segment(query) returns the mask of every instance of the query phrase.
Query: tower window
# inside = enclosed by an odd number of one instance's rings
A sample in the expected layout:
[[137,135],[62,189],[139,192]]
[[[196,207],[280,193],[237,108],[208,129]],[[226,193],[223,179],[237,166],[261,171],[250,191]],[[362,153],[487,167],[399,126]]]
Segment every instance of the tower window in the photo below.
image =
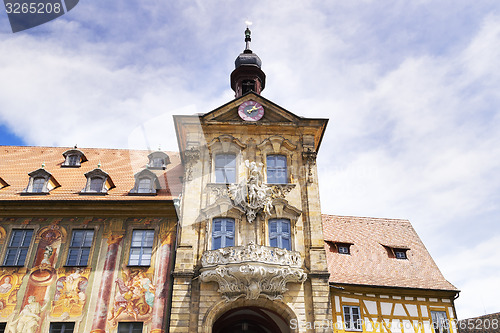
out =
[[269,221],[269,238],[271,247],[276,247],[288,250],[291,250],[291,238],[290,240],[291,234],[290,221],[286,219],[274,219]]
[[221,248],[226,247],[234,246],[234,229],[235,223],[233,219],[223,218],[217,218],[213,220],[212,231],[212,248],[213,250]]
[[93,239],[94,234],[94,230],[73,230],[72,237],[67,259],[66,266],[87,266]]
[[242,94],[243,94],[247,93],[251,91],[255,91],[255,81],[253,80],[243,80],[242,83]]
[[7,249],[6,254],[4,261],[4,266],[24,266],[33,234],[33,230],[13,230],[11,236]]
[[131,266],[150,266],[151,262],[152,251],[154,239],[154,230],[133,230],[132,239],[130,250],[129,263],[127,263]]
[[72,333],[74,330],[75,323],[73,322],[53,322],[51,323],[50,324],[50,333]]
[[121,322],[119,323],[118,324],[118,333],[142,333],[143,331],[143,323],[141,322]]
[[286,156],[282,155],[267,155],[267,183],[274,184],[287,184],[287,160]]
[[215,173],[216,183],[236,183],[236,154],[218,154],[215,158]]
[[361,319],[360,314],[360,308],[357,306],[343,306],[343,310],[344,320],[345,329],[349,331],[362,331]]

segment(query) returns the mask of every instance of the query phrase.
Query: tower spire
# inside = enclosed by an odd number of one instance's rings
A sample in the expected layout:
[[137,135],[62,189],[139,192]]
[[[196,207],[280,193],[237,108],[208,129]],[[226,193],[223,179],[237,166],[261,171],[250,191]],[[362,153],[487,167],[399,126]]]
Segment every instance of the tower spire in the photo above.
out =
[[235,92],[235,97],[239,97],[251,91],[257,94],[261,93],[265,86],[265,74],[261,69],[262,61],[250,48],[251,36],[251,32],[249,28],[251,22],[247,22],[247,27],[245,31],[245,50],[235,59],[235,69],[231,74],[231,87]]

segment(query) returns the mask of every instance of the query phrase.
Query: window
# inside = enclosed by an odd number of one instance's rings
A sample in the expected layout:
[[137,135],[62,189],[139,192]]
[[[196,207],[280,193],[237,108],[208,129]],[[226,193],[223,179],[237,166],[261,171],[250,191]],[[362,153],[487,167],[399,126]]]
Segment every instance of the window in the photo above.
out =
[[282,155],[267,155],[267,183],[272,184],[285,184],[288,182],[287,177],[287,160],[286,156]]
[[126,322],[122,322],[118,323],[118,333],[142,333],[143,329],[143,323],[141,322],[132,322],[124,323]]
[[87,266],[93,239],[94,234],[94,230],[73,230],[72,235],[71,241],[66,264],[68,266]]
[[79,156],[75,154],[73,155],[69,155],[67,158],[67,166],[79,166],[80,164],[80,156]]
[[291,245],[290,234],[291,236],[290,227],[290,221],[285,219],[274,219],[269,221],[269,232],[270,246],[275,247],[282,248],[287,250],[291,250]]
[[10,240],[8,244],[6,255],[4,261],[4,266],[24,266],[25,261],[27,256],[33,233],[33,230],[13,230],[11,236]]
[[50,324],[50,333],[72,333],[74,330],[75,323],[73,322],[53,322],[51,323]]
[[87,181],[85,186],[79,194],[100,195],[104,195],[108,193],[108,191],[115,187],[115,186],[109,175],[101,169],[100,170],[100,163],[97,168],[93,170],[86,173],[85,174]]
[[395,256],[398,259],[407,259],[406,250],[396,249],[394,250]]
[[134,230],[132,235],[132,239],[130,251],[129,263],[127,263],[131,266],[149,266],[151,263],[152,250],[154,239],[154,230]]
[[137,193],[150,193],[151,191],[151,179],[149,178],[141,178],[139,181]]
[[0,333],[4,333],[6,328],[6,324],[7,323],[3,322],[1,323],[0,324]]
[[99,177],[94,177],[90,179],[90,183],[89,190],[91,192],[102,192],[104,181],[104,179]]
[[87,161],[87,159],[83,152],[79,150],[76,147],[68,150],[63,153],[63,155],[65,159],[63,163],[62,162],[61,167],[80,167],[82,163]]
[[149,162],[148,163],[148,169],[165,169],[167,164],[171,163],[170,162],[169,156],[165,153],[161,151],[155,151],[148,155]]
[[212,248],[213,250],[221,248],[226,247],[234,246],[234,229],[235,223],[233,219],[223,218],[217,218],[213,219],[212,230]]
[[215,169],[216,183],[236,183],[236,154],[217,154],[215,161]]
[[42,193],[46,180],[47,179],[40,177],[36,177],[38,178],[34,178],[33,182],[32,193]]
[[446,312],[444,311],[431,311],[431,314],[434,331],[436,333],[449,333],[449,322],[447,319]]
[[342,245],[338,245],[338,253],[343,254],[350,254],[349,247],[350,246]]
[[357,306],[343,306],[344,322],[345,328],[346,330],[355,331],[361,331],[362,329],[360,313],[360,308]]

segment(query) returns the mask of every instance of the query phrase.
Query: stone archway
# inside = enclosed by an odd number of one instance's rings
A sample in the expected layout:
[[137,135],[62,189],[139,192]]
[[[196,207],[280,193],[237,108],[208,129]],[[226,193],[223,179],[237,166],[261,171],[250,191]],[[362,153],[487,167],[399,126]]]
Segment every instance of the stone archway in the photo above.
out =
[[212,333],[290,333],[290,325],[286,323],[284,319],[273,311],[267,309],[256,307],[240,307],[242,308],[231,309],[218,318],[213,325],[212,329]]
[[205,314],[200,332],[207,333],[224,333],[228,332],[249,333],[293,333],[297,330],[291,329],[290,324],[293,320],[297,321],[297,316],[289,306],[281,301],[273,301],[264,298],[260,298],[255,300],[239,299],[233,302],[229,302],[221,301],[211,307]]

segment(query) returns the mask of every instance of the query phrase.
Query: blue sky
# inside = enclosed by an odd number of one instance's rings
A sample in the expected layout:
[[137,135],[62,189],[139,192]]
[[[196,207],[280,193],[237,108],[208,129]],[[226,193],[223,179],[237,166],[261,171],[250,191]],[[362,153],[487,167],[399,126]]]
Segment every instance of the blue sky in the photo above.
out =
[[252,49],[261,57],[267,80],[263,96],[301,116],[331,118],[318,158],[323,213],[410,219],[445,276],[463,292],[456,302],[459,317],[464,318],[499,311],[500,258],[500,113],[500,3],[496,1],[385,1],[225,1],[110,1],[84,1],[59,19],[24,32],[12,34],[4,11],[0,17],[0,144],[132,148],[148,146],[174,150],[172,115],[207,112],[233,99],[228,80],[236,57],[244,49],[243,34],[245,20],[252,20]]

